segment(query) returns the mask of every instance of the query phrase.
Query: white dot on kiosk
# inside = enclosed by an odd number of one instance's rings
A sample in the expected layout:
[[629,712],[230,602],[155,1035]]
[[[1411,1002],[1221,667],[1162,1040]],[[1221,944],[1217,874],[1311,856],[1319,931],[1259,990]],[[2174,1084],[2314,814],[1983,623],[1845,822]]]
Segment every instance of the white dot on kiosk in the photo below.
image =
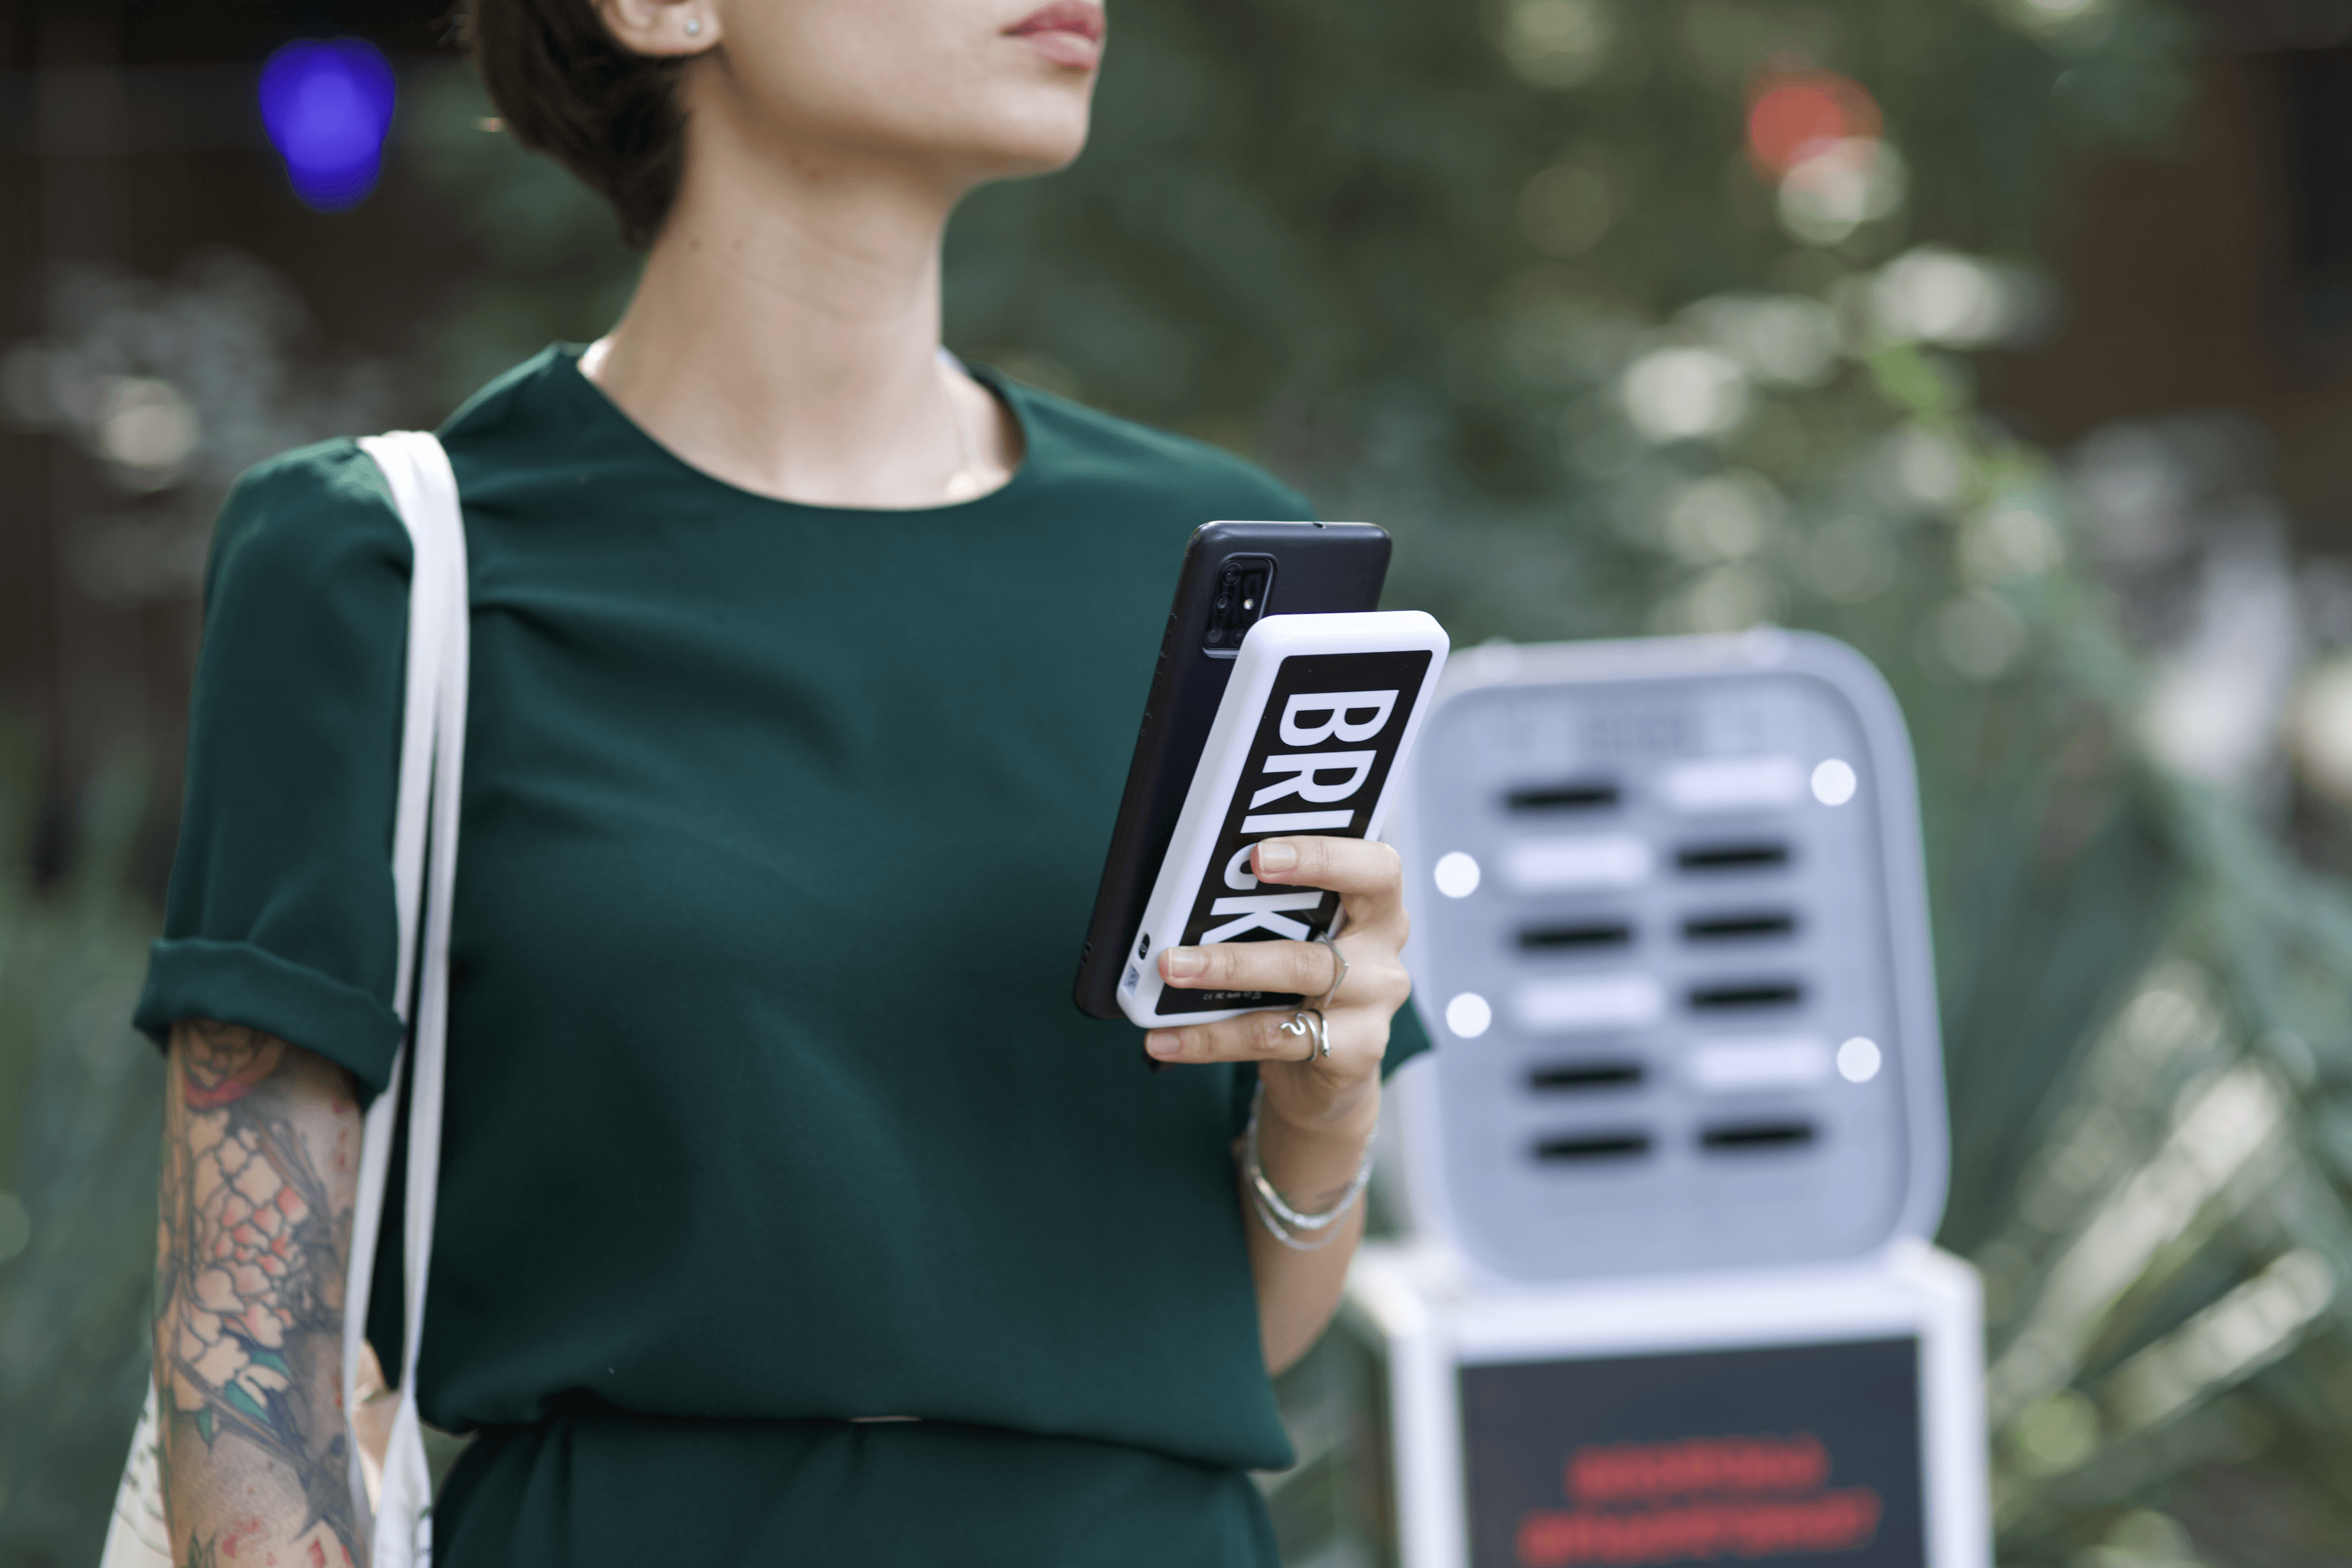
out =
[[1475,1038],[1486,1032],[1492,1023],[1492,1010],[1486,999],[1477,994],[1465,992],[1455,996],[1447,1004],[1444,1016],[1448,1029],[1458,1038]]
[[1857,774],[1850,763],[1839,759],[1829,759],[1819,763],[1811,775],[1811,791],[1817,800],[1827,805],[1842,805],[1853,798],[1858,787]]
[[1868,1037],[1856,1037],[1848,1039],[1839,1047],[1835,1058],[1836,1070],[1848,1081],[1859,1084],[1874,1079],[1881,1068],[1883,1058],[1880,1047]]
[[1461,899],[1468,896],[1478,888],[1481,879],[1481,869],[1477,861],[1468,853],[1455,851],[1441,856],[1433,868],[1433,879],[1439,892],[1451,899]]

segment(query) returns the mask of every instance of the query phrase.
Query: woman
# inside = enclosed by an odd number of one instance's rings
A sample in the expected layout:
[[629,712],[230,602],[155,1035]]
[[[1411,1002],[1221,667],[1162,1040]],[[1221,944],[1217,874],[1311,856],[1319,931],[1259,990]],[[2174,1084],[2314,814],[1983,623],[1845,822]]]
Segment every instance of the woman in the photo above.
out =
[[[1257,875],[1344,895],[1346,973],[1321,1059],[1268,1015],[1147,1035],[1148,1074],[1123,1030],[1075,1014],[1066,992],[1184,538],[1207,519],[1304,516],[1302,501],[1241,462],[961,367],[939,353],[939,241],[951,208],[978,184],[1061,167],[1082,147],[1104,16],[1078,0],[477,0],[468,25],[509,132],[560,157],[607,195],[648,260],[625,318],[586,353],[553,348],[478,394],[442,431],[468,511],[474,668],[453,954],[451,1073],[422,1405],[430,1422],[478,1434],[439,1500],[435,1539],[446,1568],[639,1563],[1268,1564],[1274,1547],[1248,1469],[1289,1462],[1267,1377],[1305,1351],[1334,1310],[1361,1206],[1324,1251],[1295,1251],[1245,1215],[1231,1146],[1261,1077],[1263,1169],[1294,1207],[1327,1209],[1347,1195],[1372,1128],[1403,976],[1397,858],[1383,846],[1308,837],[1261,845]],[[292,453],[247,475],[225,510],[209,574],[183,845],[140,1018],[172,1054],[157,1341],[173,1545],[187,1562],[334,1564],[364,1552],[343,1483],[335,1364],[360,1106],[384,1087],[397,1037],[388,856],[409,551],[373,465],[346,440]],[[1321,946],[1270,942],[1163,953],[1171,984],[1321,994],[1339,965]],[[379,1310],[371,1339],[394,1366],[396,1326]]]

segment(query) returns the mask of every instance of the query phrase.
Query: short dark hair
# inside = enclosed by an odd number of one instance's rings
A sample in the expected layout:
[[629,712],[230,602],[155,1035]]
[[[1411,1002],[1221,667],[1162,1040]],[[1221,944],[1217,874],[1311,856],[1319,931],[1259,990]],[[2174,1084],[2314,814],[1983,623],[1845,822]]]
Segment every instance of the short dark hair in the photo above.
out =
[[505,130],[522,145],[555,157],[606,198],[615,211],[624,242],[641,250],[658,234],[677,195],[682,171],[684,122],[677,89],[684,60],[642,56],[622,47],[607,32],[592,0],[460,0],[456,16],[458,37],[472,56]]

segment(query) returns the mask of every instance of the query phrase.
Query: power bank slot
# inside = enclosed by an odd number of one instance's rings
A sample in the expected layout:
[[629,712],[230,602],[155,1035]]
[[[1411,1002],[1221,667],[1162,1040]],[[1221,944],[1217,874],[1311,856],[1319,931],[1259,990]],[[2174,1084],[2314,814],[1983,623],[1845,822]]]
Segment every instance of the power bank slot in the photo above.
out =
[[1701,915],[1685,919],[1683,929],[1685,939],[1693,942],[1718,942],[1769,938],[1793,934],[1798,921],[1790,912],[1758,911]]
[[1528,1086],[1536,1091],[1573,1093],[1639,1087],[1645,1079],[1645,1068],[1640,1062],[1618,1061],[1595,1061],[1538,1067],[1528,1073]]
[[1761,982],[1697,987],[1689,992],[1688,1001],[1691,1009],[1702,1011],[1721,1011],[1794,1005],[1802,1000],[1802,985],[1792,982]]
[[1551,812],[1601,809],[1618,805],[1622,795],[1616,784],[1599,781],[1580,781],[1548,786],[1525,788],[1508,792],[1506,804],[1512,812]]
[[1790,858],[1788,846],[1782,842],[1759,841],[1692,846],[1682,848],[1677,855],[1677,866],[1684,871],[1703,873],[1723,871],[1769,869],[1785,867]]
[[1592,921],[1524,928],[1517,938],[1522,950],[1532,952],[1580,951],[1629,945],[1634,934],[1631,924],[1623,921]]
[[1538,1161],[1549,1163],[1568,1163],[1618,1161],[1645,1157],[1650,1152],[1653,1141],[1646,1132],[1625,1131],[1569,1135],[1542,1140],[1534,1148]]
[[1812,1143],[1817,1136],[1815,1126],[1807,1121],[1717,1124],[1704,1129],[1701,1135],[1702,1147],[1712,1152],[1734,1152],[1804,1147]]

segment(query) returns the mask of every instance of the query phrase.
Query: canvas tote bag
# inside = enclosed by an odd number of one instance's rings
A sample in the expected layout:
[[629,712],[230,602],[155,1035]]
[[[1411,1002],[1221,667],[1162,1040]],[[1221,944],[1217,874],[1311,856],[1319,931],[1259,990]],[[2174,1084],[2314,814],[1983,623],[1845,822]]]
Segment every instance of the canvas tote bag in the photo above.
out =
[[[412,1053],[403,1243],[403,1349],[398,1403],[385,1451],[364,1457],[357,1432],[347,1433],[351,1484],[361,1521],[373,1520],[372,1568],[426,1568],[430,1559],[432,1493],[415,1397],[436,1200],[446,1052],[448,954],[468,680],[468,576],[462,515],[454,473],[436,437],[422,432],[394,432],[359,442],[383,471],[414,547],[403,723],[393,858],[400,938],[394,1005],[410,1038],[393,1065],[394,1085]],[[343,1402],[346,1412],[358,1410],[357,1375],[389,1168],[397,1093],[379,1094],[365,1120],[343,1338]],[[100,1568],[170,1568],[172,1559],[161,1485],[157,1396],[151,1378]]]

